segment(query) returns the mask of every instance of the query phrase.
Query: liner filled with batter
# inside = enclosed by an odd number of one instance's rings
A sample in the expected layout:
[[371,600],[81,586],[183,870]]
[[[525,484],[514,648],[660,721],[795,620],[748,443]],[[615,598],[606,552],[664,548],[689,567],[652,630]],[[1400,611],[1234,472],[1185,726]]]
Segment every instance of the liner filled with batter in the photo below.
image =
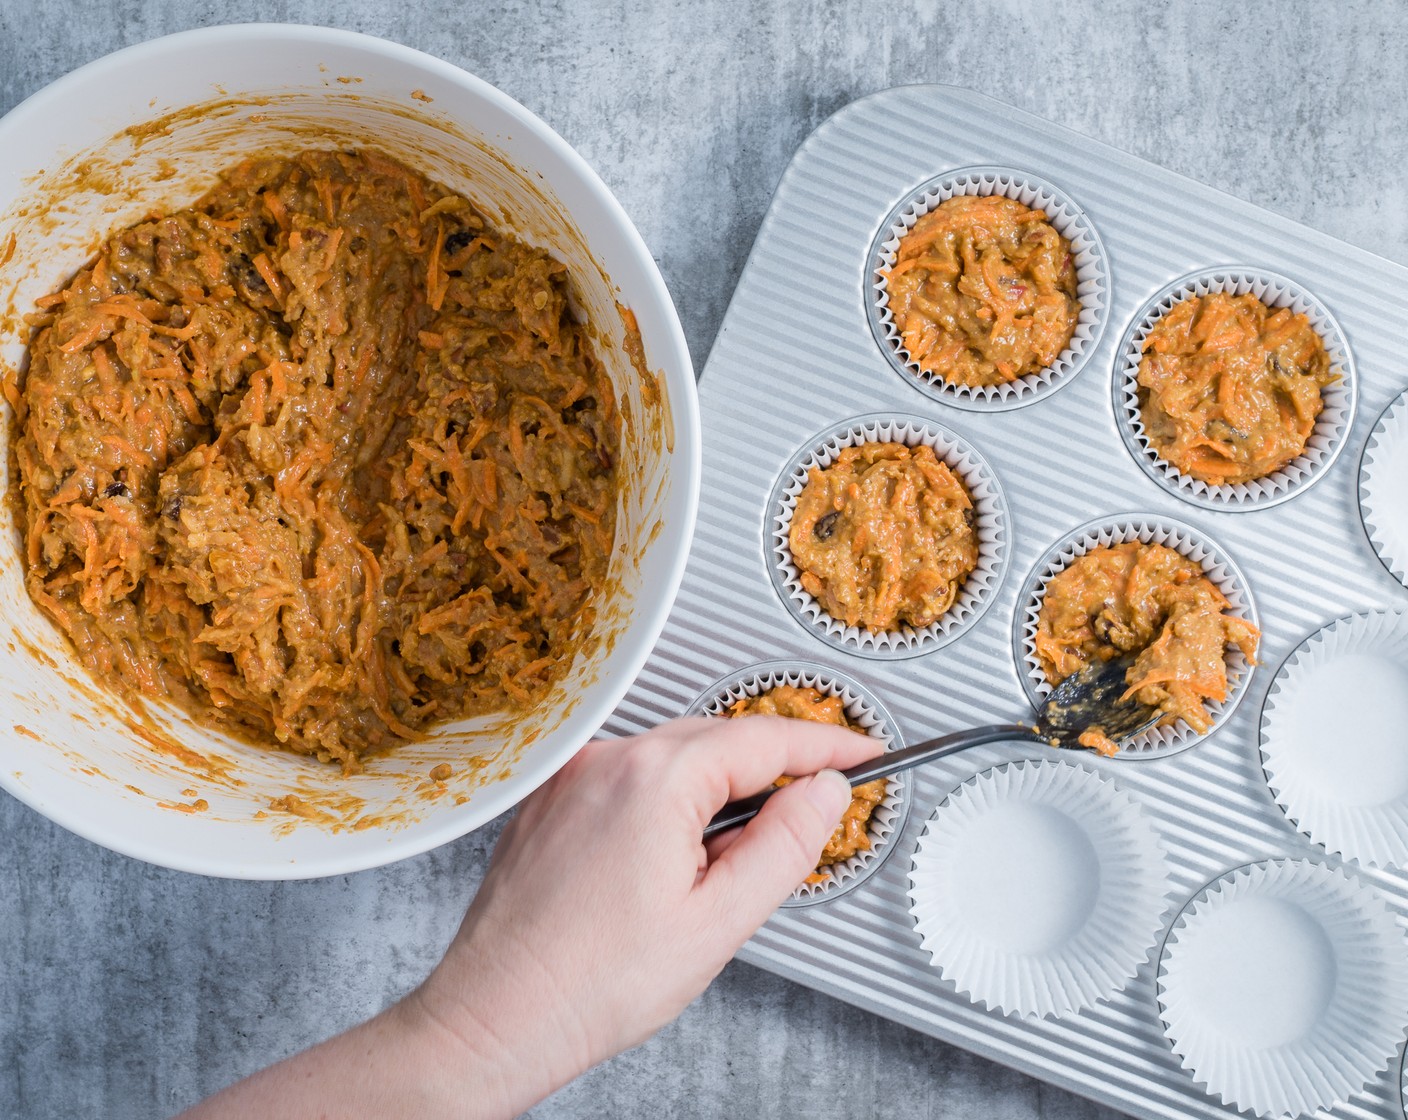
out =
[[1001,195],[957,195],[919,217],[899,241],[893,264],[882,271],[886,302],[908,358],[923,371],[954,385],[987,386],[1006,384],[1053,365],[1073,339],[1081,309],[1071,245],[1048,221],[1045,212]]
[[[756,695],[739,699],[727,708],[728,718],[756,715],[772,715],[846,727],[859,733],[865,733],[847,718],[842,697],[824,693],[814,687],[780,684]],[[806,880],[810,885],[824,882],[828,876],[826,869],[871,848],[870,821],[875,809],[885,798],[889,780],[881,778],[852,788],[851,802],[822,852],[817,871]],[[792,782],[792,778],[783,775],[775,783],[779,786]]]
[[903,626],[922,628],[933,624],[951,608],[980,557],[973,502],[962,481],[927,445],[910,446],[894,442],[871,442],[842,448],[829,466],[813,468],[796,501],[788,533],[790,550],[802,586],[830,616],[850,625],[883,632]]
[[313,151],[240,163],[192,208],[147,220],[112,237],[64,289],[41,301],[25,375],[6,388],[17,417],[13,456],[21,495],[26,585],[35,602],[68,635],[83,665],[124,692],[173,700],[210,725],[358,769],[362,757],[418,737],[438,721],[533,702],[555,678],[589,630],[614,541],[620,423],[611,384],[567,301],[569,279],[562,264],[494,227],[466,200],[377,152]]
[[1183,473],[1212,485],[1235,485],[1270,476],[1303,454],[1323,408],[1322,389],[1336,381],[1325,345],[1306,315],[1284,308],[1271,308],[1255,295],[1218,291],[1182,299],[1145,336],[1137,377],[1141,421],[1152,449],[1165,461]]
[[[1252,622],[1231,613],[1231,604],[1195,561],[1164,545],[1131,541],[1089,550],[1047,580],[1038,616],[1034,643],[1036,658],[1047,680],[1053,685],[1090,664],[1132,653],[1137,655],[1127,674],[1128,695],[1162,712],[1161,727],[1185,720],[1199,735],[1211,730],[1212,720],[1207,703],[1227,701],[1229,687],[1226,655],[1233,646],[1252,662],[1261,636]],[[1095,735],[1087,745],[1111,754],[1117,748],[1109,740]]]

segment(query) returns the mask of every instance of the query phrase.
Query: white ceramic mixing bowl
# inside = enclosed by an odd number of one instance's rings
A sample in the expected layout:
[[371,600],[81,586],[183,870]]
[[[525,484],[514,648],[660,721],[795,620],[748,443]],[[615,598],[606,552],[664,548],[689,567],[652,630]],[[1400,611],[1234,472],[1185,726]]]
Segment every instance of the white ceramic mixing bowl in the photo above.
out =
[[[0,785],[64,827],[120,852],[177,869],[242,878],[297,878],[355,871],[416,854],[468,832],[507,809],[559,769],[619,702],[661,630],[681,577],[696,514],[700,436],[694,381],[685,341],[667,290],[641,238],[606,186],[565,141],[513,99],[450,64],[399,45],[351,33],[306,27],[250,24],[187,32],[126,49],[73,72],[25,101],[0,122],[0,365],[18,369],[28,334],[21,317],[86,261],[105,235],[155,210],[190,203],[220,170],[252,152],[338,145],[378,147],[475,200],[488,217],[566,262],[627,418],[616,552],[593,646],[579,654],[558,687],[529,715],[460,721],[369,765],[354,778],[305,757],[242,744],[194,726],[178,712],[157,710],[140,719],[93,684],[24,591],[13,502],[3,503],[6,534],[0,545]],[[652,392],[625,357],[619,303],[634,312],[660,392]],[[443,782],[427,777],[442,762],[454,772]],[[8,422],[0,441],[8,460]]]

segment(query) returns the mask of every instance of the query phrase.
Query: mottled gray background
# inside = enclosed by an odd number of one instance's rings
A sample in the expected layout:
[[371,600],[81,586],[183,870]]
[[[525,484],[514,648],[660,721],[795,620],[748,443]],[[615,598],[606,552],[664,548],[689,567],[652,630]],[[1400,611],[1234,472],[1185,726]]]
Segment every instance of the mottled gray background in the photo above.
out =
[[[681,314],[697,367],[702,365],[773,188],[793,150],[824,117],[856,97],[896,84],[936,80],[975,88],[1408,264],[1408,215],[1398,173],[1408,164],[1408,6],[1395,3],[1179,2],[802,3],[795,0],[723,0],[708,4],[634,2],[385,4],[384,0],[0,0],[0,113],[72,68],[119,47],[190,26],[252,20],[327,22],[404,42],[468,68],[526,104],[577,147],[617,194],[657,256]],[[0,801],[0,1116],[161,1117],[243,1074],[364,1018],[414,985],[437,959],[481,877],[497,826],[395,867],[322,882],[272,884],[213,881],[148,867],[76,839],[3,794]],[[981,1117],[999,1120],[1111,1117],[1108,1111],[751,968],[735,964],[678,1022],[641,1048],[604,1065],[534,1110],[534,1117]]]

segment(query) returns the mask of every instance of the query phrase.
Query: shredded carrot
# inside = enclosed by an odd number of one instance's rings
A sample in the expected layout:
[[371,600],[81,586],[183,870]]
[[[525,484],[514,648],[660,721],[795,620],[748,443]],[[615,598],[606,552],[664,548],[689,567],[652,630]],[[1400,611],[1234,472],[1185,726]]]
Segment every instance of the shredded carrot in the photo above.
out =
[[427,270],[427,303],[433,311],[440,311],[443,304],[448,277],[441,267],[441,257],[445,236],[445,226],[437,221],[435,237]]
[[254,257],[253,264],[263,281],[282,303],[283,297],[284,283],[274,269],[273,265],[266,253],[260,253]]
[[60,351],[67,354],[82,350],[92,345],[108,327],[104,319],[100,318],[92,318],[79,331],[57,347]]

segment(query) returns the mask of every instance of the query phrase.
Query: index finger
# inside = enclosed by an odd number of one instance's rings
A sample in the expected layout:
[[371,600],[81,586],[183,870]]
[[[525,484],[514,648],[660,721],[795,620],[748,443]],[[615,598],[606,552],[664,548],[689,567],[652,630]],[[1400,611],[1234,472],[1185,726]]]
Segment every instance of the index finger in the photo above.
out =
[[882,739],[835,725],[777,716],[751,715],[739,718],[712,720],[710,728],[698,730],[682,748],[700,777],[693,785],[700,795],[696,805],[705,821],[727,801],[760,792],[781,775],[801,776],[829,768],[844,769],[879,755],[885,749]]

